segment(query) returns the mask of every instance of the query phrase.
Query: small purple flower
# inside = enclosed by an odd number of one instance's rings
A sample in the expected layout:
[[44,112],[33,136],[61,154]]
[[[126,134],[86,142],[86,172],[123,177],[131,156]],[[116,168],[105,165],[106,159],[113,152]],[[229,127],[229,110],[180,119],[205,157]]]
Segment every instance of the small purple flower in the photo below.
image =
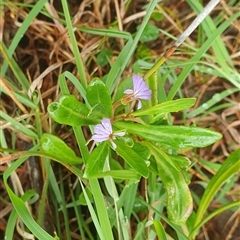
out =
[[125,132],[117,132],[113,133],[112,130],[112,126],[110,121],[111,120],[107,118],[103,118],[100,124],[97,124],[94,128],[94,134],[91,139],[95,141],[96,142],[102,142],[107,140],[111,140],[110,141],[112,145],[113,149],[116,149],[116,144],[112,141],[117,138],[115,137],[117,136],[124,136],[125,134]]
[[142,107],[142,103],[141,103],[140,99],[150,100],[151,98],[152,91],[150,90],[148,86],[145,82],[141,76],[137,75],[133,75],[132,80],[133,78],[133,91],[132,89],[128,89],[123,92],[126,94],[127,94],[131,95],[133,100],[138,100],[138,104],[137,109],[139,109]]

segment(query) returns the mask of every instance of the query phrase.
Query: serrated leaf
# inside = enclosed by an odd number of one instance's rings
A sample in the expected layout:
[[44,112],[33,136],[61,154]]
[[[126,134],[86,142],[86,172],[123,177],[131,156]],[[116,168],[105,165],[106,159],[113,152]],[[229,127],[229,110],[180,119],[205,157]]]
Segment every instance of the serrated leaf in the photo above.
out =
[[104,83],[98,78],[94,78],[91,82],[87,88],[86,92],[86,96],[90,105],[93,107],[99,104],[101,104],[105,109],[104,113],[104,117],[111,117],[112,107],[111,97],[109,92]]
[[93,151],[87,161],[86,166],[84,177],[89,178],[91,178],[99,174],[100,173],[102,173],[103,169],[108,153],[108,145],[106,141],[98,145]]
[[220,133],[207,129],[195,127],[179,126],[162,126],[144,125],[127,122],[119,121],[112,124],[117,128],[126,130],[126,132],[139,136],[147,140],[166,144],[178,149],[193,147],[204,147],[210,145],[214,143],[222,137]]
[[141,175],[146,178],[148,177],[149,171],[148,173],[148,168],[144,159],[136,153],[130,148],[126,145],[122,143],[118,140],[116,140],[114,141],[117,146],[116,150],[117,154],[118,154],[134,169]]
[[44,133],[41,138],[40,142],[42,151],[50,156],[51,156],[56,159],[60,161],[59,162],[66,164],[78,164],[82,163],[82,159],[79,157],[77,157],[75,153],[64,141],[57,137],[51,134],[45,133]]
[[157,163],[158,172],[161,179],[165,187],[167,194],[167,210],[169,219],[176,224],[181,225],[185,222],[191,213],[193,207],[191,194],[189,189],[181,172],[176,170],[168,161],[162,151],[152,144],[148,143],[147,145],[149,148]]
[[59,100],[58,102],[54,102],[49,105],[48,108],[49,115],[57,122],[61,124],[66,124],[72,126],[84,126],[91,125],[99,123],[100,119],[95,119],[88,117],[89,111],[85,104],[82,103],[77,100],[75,96],[71,95],[62,95]]

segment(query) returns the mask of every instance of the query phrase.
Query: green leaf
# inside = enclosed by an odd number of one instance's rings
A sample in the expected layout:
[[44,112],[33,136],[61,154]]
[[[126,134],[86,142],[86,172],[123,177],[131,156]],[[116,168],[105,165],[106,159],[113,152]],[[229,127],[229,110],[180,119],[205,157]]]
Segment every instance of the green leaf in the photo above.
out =
[[149,108],[138,111],[131,113],[131,115],[135,116],[139,116],[155,114],[161,115],[162,117],[171,112],[177,112],[182,110],[187,109],[193,106],[196,100],[195,98],[181,98],[183,99],[172,100],[161,103]]
[[180,171],[181,171],[187,184],[190,184],[191,182],[191,177],[192,177],[188,170],[191,164],[191,161],[187,158],[182,156],[176,155],[167,155],[170,157],[171,161],[172,161],[180,167]]
[[147,214],[149,210],[147,206],[141,202],[145,201],[144,200],[142,196],[136,195],[134,200],[133,211],[136,213],[143,213]]
[[148,58],[152,56],[152,53],[149,47],[145,44],[140,44],[137,48],[136,53],[136,57],[139,59],[144,59]]
[[161,179],[165,187],[168,196],[167,205],[167,210],[169,219],[176,224],[180,225],[184,223],[192,212],[192,200],[190,191],[187,185],[181,172],[176,170],[168,161],[162,151],[151,143],[146,143],[155,159],[157,163],[158,172]]
[[187,168],[191,165],[191,161],[186,157],[177,155],[169,155],[170,158],[181,168]]
[[105,109],[101,110],[103,111],[105,117],[111,117],[112,107],[111,97],[109,92],[104,83],[98,78],[94,78],[91,82],[87,88],[86,92],[86,96],[90,105],[93,107],[99,104],[101,104],[101,107]]
[[[8,179],[16,169],[22,165],[26,159],[27,158],[20,158],[14,162],[12,162],[11,166],[9,166],[3,174],[4,186],[5,186],[9,196],[12,204],[18,216],[23,222],[29,230],[37,239],[48,240],[54,240],[54,238],[38,225],[35,221],[30,213],[28,208],[26,207],[26,203],[25,203],[29,197],[30,197],[29,192],[24,194],[21,198],[14,194],[14,192],[13,192],[8,184]],[[32,150],[36,151],[36,146],[32,149],[28,151],[31,152]]]
[[117,154],[121,156],[127,163],[141,175],[146,178],[148,177],[149,171],[148,173],[148,168],[144,159],[136,153],[130,148],[126,145],[122,143],[118,140],[116,140],[114,141],[117,146],[116,150]]
[[157,236],[158,236],[158,239],[165,240],[167,240],[167,238],[165,230],[161,222],[156,220],[153,220],[153,222]]
[[68,147],[66,143],[57,137],[51,134],[45,133],[42,136],[40,141],[41,145],[42,151],[50,156],[51,156],[56,159],[60,161],[59,162],[66,164],[78,164],[82,163],[82,159],[81,158],[76,156],[75,152],[69,147]]
[[[87,206],[87,204],[85,196],[83,192],[81,192],[79,196],[79,200],[78,198],[80,205]],[[85,190],[88,197],[91,201],[92,203],[93,201],[93,197],[91,192],[87,186],[85,189]]]
[[132,57],[133,53],[134,53],[139,42],[140,36],[141,36],[144,29],[149,20],[152,13],[159,0],[154,0],[150,1],[146,10],[146,14],[144,17],[137,33],[133,40],[130,38],[120,53],[116,60],[111,67],[111,71],[110,69],[106,82],[106,85],[110,92],[111,94],[115,90],[116,86],[119,81],[119,79],[126,67]]
[[22,123],[17,120],[16,120],[6,113],[0,110],[0,117],[8,122],[8,124],[11,124],[11,126],[16,132],[20,132],[31,138],[36,139],[38,139],[38,135],[30,128],[25,125],[27,125],[26,123]]
[[109,57],[110,59],[113,54],[113,52],[109,49],[106,47],[105,46],[97,56],[97,64],[101,67],[103,67],[109,63]]
[[97,175],[103,171],[103,169],[108,153],[108,145],[107,141],[105,141],[98,145],[93,151],[87,161],[86,166],[84,177],[89,178],[91,178]]
[[66,124],[72,126],[83,126],[95,124],[99,123],[100,120],[94,119],[88,117],[89,111],[87,107],[82,103],[77,100],[75,96],[71,95],[62,95],[59,100],[59,102],[54,102],[49,105],[48,108],[49,115],[57,122],[61,124]]
[[100,178],[107,177],[105,176],[110,176],[114,178],[115,179],[128,180],[132,180],[136,182],[136,181],[140,179],[140,175],[139,174],[136,170],[132,169],[128,170],[114,170],[102,172],[96,175],[95,176],[95,177]]
[[161,21],[164,17],[165,16],[161,13],[157,12],[153,12],[151,16],[151,18],[155,20],[156,21]]
[[92,118],[102,119],[103,118],[109,115],[106,110],[106,108],[104,104],[100,103],[98,104],[96,104],[91,110],[91,111],[88,116]]
[[132,150],[135,152],[144,159],[149,159],[150,155],[150,152],[148,148],[137,142],[134,142],[134,145],[132,146]]
[[[29,82],[25,75],[13,57],[11,57],[11,50],[13,49],[7,49],[3,42],[1,40],[0,45],[0,52],[1,52],[3,56],[3,60],[5,60],[5,61],[1,67],[1,75],[4,76],[5,72],[4,74],[7,65],[6,65],[7,63],[10,67],[15,76],[18,80],[18,84],[21,85],[22,89],[26,92],[28,91],[29,87]],[[16,39],[14,42],[12,40],[11,45],[12,47],[13,43],[16,44]],[[1,92],[2,90],[2,86],[0,90]],[[14,40],[16,36],[15,34],[14,38]],[[19,33],[19,30],[16,32]],[[29,17],[28,15],[27,18]],[[22,24],[21,27],[22,29]]]
[[144,125],[133,123],[119,121],[112,124],[117,128],[126,130],[126,132],[139,136],[147,140],[166,144],[178,149],[193,147],[204,147],[214,143],[222,137],[220,133],[207,129],[195,127],[177,126],[162,126]]
[[147,24],[142,33],[141,38],[140,36],[140,41],[145,42],[147,42],[152,41],[157,39],[159,35],[159,31],[157,27],[153,25],[149,24]]

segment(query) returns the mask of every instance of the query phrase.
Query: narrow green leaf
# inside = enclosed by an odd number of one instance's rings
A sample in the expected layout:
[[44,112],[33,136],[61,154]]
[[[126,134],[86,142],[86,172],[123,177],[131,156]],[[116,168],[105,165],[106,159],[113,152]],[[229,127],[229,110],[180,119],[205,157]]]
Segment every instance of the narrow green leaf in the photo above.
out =
[[[198,210],[196,215],[195,222],[194,226],[197,226],[201,221],[203,217],[206,212],[209,205],[214,196],[224,182],[226,182],[232,175],[237,173],[238,171],[239,173],[240,165],[240,149],[237,149],[229,155],[229,156],[226,160],[222,165],[219,170],[213,177],[208,184],[201,199]],[[194,230],[190,235],[194,237],[198,229],[194,229]]]
[[0,110],[0,114],[1,118],[2,118],[11,124],[12,127],[18,131],[24,134],[29,137],[34,138],[32,139],[37,139],[38,137],[38,136],[34,131],[29,128],[24,124],[23,124],[11,117],[7,114],[4,112]]
[[[59,83],[62,94],[69,94],[69,90],[67,89],[63,89],[64,85],[65,82],[66,84],[66,80],[64,79],[67,78],[69,79],[76,88],[82,97],[84,99],[87,106],[86,91],[81,83],[71,72],[66,71],[64,72],[59,76],[63,75],[65,78],[62,78],[62,79],[59,77]],[[66,87],[68,87],[67,84]]]
[[106,171],[95,175],[94,177],[101,178],[108,176],[110,176],[116,179],[127,180],[132,180],[136,181],[140,179],[140,175],[139,174],[136,170],[131,169],[129,170],[116,170]]
[[[17,28],[17,30],[14,35],[10,45],[7,51],[8,51],[8,57],[11,58],[15,50],[19,45],[19,43],[27,30],[37,16],[41,10],[44,6],[47,1],[48,0],[40,0],[33,4],[33,7],[29,13],[24,17],[24,21],[21,23],[19,28]],[[1,71],[1,75],[4,76],[5,76],[9,62],[6,59],[2,65]],[[24,79],[25,84],[23,85],[29,86],[29,81],[25,81]],[[12,2],[10,1],[8,2],[7,3],[8,8],[11,3]],[[12,3],[15,4],[13,1]],[[24,78],[26,77],[24,76],[23,76]],[[2,0],[1,3],[3,2]],[[1,46],[1,42],[0,44]]]
[[89,117],[88,118],[89,111],[87,107],[82,103],[77,100],[75,96],[71,95],[62,95],[59,100],[59,102],[54,102],[49,105],[48,108],[49,115],[57,122],[61,124],[66,124],[72,126],[79,126],[90,125],[99,123],[100,120],[93,119]]
[[127,163],[141,175],[146,178],[148,177],[149,171],[148,173],[148,168],[144,159],[136,153],[130,148],[126,145],[122,143],[118,140],[116,140],[114,141],[117,146],[116,151]]
[[17,218],[18,220],[18,215],[15,209],[12,209],[8,219],[6,229],[5,227],[5,231],[4,235],[5,233],[4,239],[14,239],[14,231],[16,226]]
[[[198,225],[196,226],[195,227],[189,236],[190,237],[187,239],[193,240],[197,238],[193,237],[192,238],[192,233],[194,233],[203,226],[210,220],[215,217],[215,216],[220,214],[224,212],[225,211],[230,210],[230,208],[234,208],[237,209],[237,208],[239,209],[240,204],[240,200],[236,201],[234,201],[227,204],[223,206],[218,208],[212,212],[206,217],[201,221],[200,221]],[[232,212],[234,212],[234,209],[232,209]]]
[[140,38],[144,29],[148,22],[155,7],[159,0],[154,0],[149,2],[148,8],[146,10],[146,15],[145,15],[134,39],[135,40],[129,39],[128,41],[124,48],[121,52],[111,68],[106,81],[106,85],[110,92],[111,94],[114,90],[117,83],[118,79],[126,67],[132,55],[136,49],[137,46]]
[[70,13],[68,6],[68,1],[66,0],[61,0],[62,6],[63,11],[66,22],[66,26],[70,40],[71,44],[71,47],[74,57],[78,72],[80,81],[81,81],[83,87],[84,87],[85,90],[87,86],[87,80],[86,75],[85,66],[83,62],[81,54],[79,51],[78,43],[77,42],[74,29],[71,18]]
[[97,175],[103,171],[103,169],[108,153],[108,145],[107,141],[105,141],[97,146],[93,151],[87,161],[86,166],[84,177],[89,178],[93,177],[96,175]]
[[220,133],[207,129],[195,127],[179,126],[167,126],[163,125],[159,126],[137,124],[128,122],[119,121],[112,124],[116,127],[120,129],[125,129],[129,133],[139,136],[147,140],[166,144],[179,149],[193,147],[204,147],[212,144],[221,138],[222,136]]
[[171,112],[177,112],[182,110],[187,109],[193,106],[196,100],[195,98],[182,98],[184,99],[172,100],[161,103],[149,108],[138,111],[131,113],[131,115],[135,116],[139,116],[155,114],[163,114],[163,116]]
[[146,143],[155,159],[157,163],[158,172],[161,179],[166,189],[168,197],[167,204],[167,208],[169,219],[176,224],[180,225],[184,223],[192,212],[192,200],[190,191],[187,185],[181,172],[176,170],[168,161],[165,156],[161,150],[150,143]]
[[77,28],[82,32],[84,32],[95,35],[107,37],[118,38],[126,39],[128,40],[132,38],[132,36],[129,32],[121,31],[113,29],[101,29],[85,27],[86,26],[81,27],[75,26]]
[[[239,12],[238,12],[234,14],[226,20],[215,30],[211,32],[212,34],[208,38],[202,45],[200,48],[192,58],[188,61],[189,63],[183,70],[174,83],[168,95],[168,100],[173,99],[176,94],[187,77],[196,64],[195,63],[201,59],[203,55],[209,48],[214,42],[218,36],[220,36],[222,32],[228,28],[232,23],[235,19],[239,18],[240,14]],[[234,81],[231,80],[231,81],[234,85]]]
[[[94,224],[96,228],[97,232],[102,232],[103,236],[104,237],[100,237],[100,239],[105,240],[113,240],[113,234],[109,217],[107,210],[107,207],[106,200],[103,195],[102,189],[100,187],[99,183],[97,179],[90,179],[89,181],[93,196],[94,200],[94,204],[95,208],[93,210],[95,214],[97,208],[97,219],[99,219],[100,223],[100,229],[97,228],[95,222]],[[90,211],[90,205],[88,202],[88,207]],[[94,217],[93,212],[91,212],[91,216]]]
[[26,201],[29,196],[29,193],[24,195],[20,198],[16,195],[14,193],[11,189],[8,184],[8,179],[12,173],[14,171],[28,158],[19,158],[17,161],[13,162],[11,166],[3,173],[4,186],[5,186],[9,196],[11,200],[11,202],[18,215],[31,232],[33,233],[36,238],[44,240],[53,240],[55,239],[37,224],[29,212],[24,201]]
[[[227,72],[228,72],[228,68],[229,70],[227,63],[232,67],[233,67],[233,64],[229,55],[228,51],[220,34],[219,35],[215,37],[215,40],[213,45],[212,46],[214,52],[216,57],[217,60],[218,58],[218,63],[221,67],[223,69]],[[217,30],[217,26],[218,24],[213,21],[210,16],[207,16],[203,22],[202,21],[201,25],[204,30],[205,35],[206,34],[208,38],[211,37],[212,33]],[[198,2],[194,2],[187,0],[188,3],[197,14],[199,14],[203,9],[203,8],[202,4]]]
[[164,228],[161,223],[160,221],[153,220],[154,228],[155,226],[156,233],[158,237],[158,239],[165,240],[167,240],[167,238]]
[[217,103],[221,101],[227,97],[231,95],[236,92],[239,92],[239,88],[230,88],[226,90],[225,90],[220,93],[215,93],[212,98],[205,102],[200,106],[196,109],[195,109],[186,115],[188,116],[186,117],[190,118],[194,117],[202,113],[206,113],[206,111]]
[[90,105],[93,107],[98,104],[101,104],[105,109],[104,114],[105,112],[105,117],[109,117],[111,116],[112,106],[111,97],[109,92],[104,83],[98,78],[94,78],[91,82],[87,88],[86,92],[86,96]]
[[5,63],[4,61],[1,71],[0,69],[1,76],[2,75],[6,74],[4,73],[7,65],[8,64],[16,77],[18,79],[18,83],[22,86],[22,88],[26,93],[29,88],[29,84],[30,85],[28,80],[15,60],[11,56],[11,54],[9,54],[9,50],[6,49],[6,47],[3,42],[0,41],[0,52],[2,52],[4,58],[2,59],[5,59]]
[[[89,212],[90,212],[92,219],[93,222],[96,229],[98,233],[99,239],[103,240],[104,239],[104,233],[101,225],[100,225],[98,217],[94,208],[93,208],[91,200],[92,200],[92,195],[90,200],[88,193],[85,189],[85,188],[82,182],[80,180],[80,186],[81,184],[82,191],[84,195],[86,204],[87,204]],[[105,209],[105,208],[105,204],[101,202],[102,203],[101,207],[104,207],[103,209]],[[100,201],[101,199],[102,201],[101,197],[99,196],[103,195],[102,194],[100,190],[101,195],[97,195],[100,197]],[[110,239],[113,239],[113,237],[110,237]],[[96,184],[97,184],[97,182],[93,183]],[[97,181],[96,178],[95,181]],[[91,182],[90,183],[91,185]]]
[[79,157],[77,157],[73,150],[69,147],[68,147],[66,143],[57,137],[51,134],[46,133],[42,135],[41,140],[40,139],[42,151],[55,159],[59,160],[59,162],[66,164],[78,164],[82,163],[82,159]]

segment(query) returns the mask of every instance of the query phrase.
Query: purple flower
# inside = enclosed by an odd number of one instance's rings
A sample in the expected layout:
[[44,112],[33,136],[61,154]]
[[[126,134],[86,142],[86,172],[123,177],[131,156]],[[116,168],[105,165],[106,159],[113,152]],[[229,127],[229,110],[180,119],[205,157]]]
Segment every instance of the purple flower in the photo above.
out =
[[126,94],[132,95],[131,96],[133,101],[134,100],[138,100],[138,104],[137,109],[139,109],[142,107],[142,103],[141,103],[140,99],[150,100],[151,98],[152,91],[150,90],[148,86],[145,82],[141,76],[137,75],[133,75],[132,80],[133,78],[133,91],[132,89],[128,89],[123,92]]
[[116,144],[112,141],[117,138],[115,137],[117,136],[124,136],[125,134],[125,132],[117,132],[113,133],[112,130],[112,126],[110,121],[111,120],[107,118],[103,118],[100,124],[97,124],[94,128],[94,134],[91,139],[95,141],[96,142],[102,142],[107,140],[111,140],[110,141],[112,145],[113,149],[116,149]]

